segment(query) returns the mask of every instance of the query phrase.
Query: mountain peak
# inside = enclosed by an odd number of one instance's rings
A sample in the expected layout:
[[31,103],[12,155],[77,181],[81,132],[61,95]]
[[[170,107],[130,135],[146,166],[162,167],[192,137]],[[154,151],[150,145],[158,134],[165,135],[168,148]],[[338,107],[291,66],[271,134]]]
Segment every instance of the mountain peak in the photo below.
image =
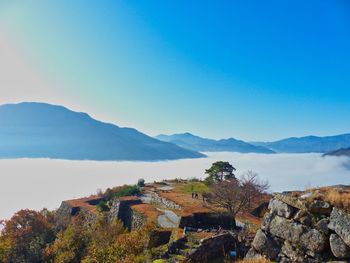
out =
[[187,133],[176,134],[170,135],[158,135],[156,138],[164,141],[173,143],[178,145],[181,147],[196,151],[205,152],[212,152],[216,151],[219,152],[223,151],[230,152],[234,152],[251,153],[249,152],[258,153],[274,153],[269,149],[265,148],[261,146],[255,146],[251,144],[232,138],[217,140],[205,138],[192,134],[187,132]]
[[26,102],[15,104],[8,104],[0,106],[0,158],[43,158],[105,160],[164,160],[188,158],[196,158],[205,156],[197,152],[185,149],[173,144],[159,141],[131,128],[121,128],[115,125],[101,122],[92,118],[86,113],[72,111],[65,107],[51,104],[34,102]]

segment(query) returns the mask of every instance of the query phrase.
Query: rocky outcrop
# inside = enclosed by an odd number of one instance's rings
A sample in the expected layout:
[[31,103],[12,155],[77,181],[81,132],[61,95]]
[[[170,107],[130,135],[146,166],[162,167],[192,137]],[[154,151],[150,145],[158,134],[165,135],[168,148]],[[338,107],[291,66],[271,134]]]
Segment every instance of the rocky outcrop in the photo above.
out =
[[330,237],[330,247],[333,254],[338,258],[350,258],[350,249],[344,242],[337,234],[331,234]]
[[273,261],[284,262],[322,262],[342,260],[350,261],[350,216],[346,213],[336,208],[333,208],[329,203],[320,200],[316,200],[309,202],[301,198],[297,198],[286,195],[278,194],[270,201],[269,208],[269,212],[265,216],[260,230],[258,230],[252,243],[252,246],[246,256],[247,259],[255,259],[261,257],[265,257]]
[[336,208],[334,208],[331,213],[330,218],[330,222],[328,226],[328,227],[341,237],[344,242],[349,246],[350,246],[350,215],[347,214]]
[[270,209],[271,213],[276,214],[279,216],[287,218],[290,218],[295,214],[296,210],[295,208],[277,199],[272,199],[269,204],[268,208]]
[[272,258],[277,258],[278,254],[280,251],[279,247],[278,249],[278,245],[274,240],[274,239],[266,235],[266,233],[259,229],[252,243],[252,248],[253,246],[254,251],[269,251]]

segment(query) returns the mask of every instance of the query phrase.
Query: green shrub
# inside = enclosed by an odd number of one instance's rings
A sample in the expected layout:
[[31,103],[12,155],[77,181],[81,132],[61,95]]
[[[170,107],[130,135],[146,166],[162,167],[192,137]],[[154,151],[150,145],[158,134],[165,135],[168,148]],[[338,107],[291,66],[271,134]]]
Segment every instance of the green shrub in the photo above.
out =
[[142,192],[140,192],[140,188],[136,185],[130,185],[113,194],[113,197],[118,197],[129,196],[133,196],[138,195]]
[[140,187],[144,187],[145,185],[145,180],[142,178],[140,178],[137,183],[137,186]]

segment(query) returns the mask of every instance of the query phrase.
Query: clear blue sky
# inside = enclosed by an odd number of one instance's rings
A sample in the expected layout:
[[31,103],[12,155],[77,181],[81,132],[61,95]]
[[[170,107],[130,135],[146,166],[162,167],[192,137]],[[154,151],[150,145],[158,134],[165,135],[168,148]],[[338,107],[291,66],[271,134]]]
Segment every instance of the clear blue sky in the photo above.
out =
[[[132,126],[151,135],[162,133],[189,132],[213,138],[234,137],[249,140],[272,140],[290,136],[325,135],[350,132],[350,2],[346,0],[282,1],[184,1],[142,0],[118,1],[63,0],[59,1],[3,1],[0,5],[0,28],[26,59],[26,65],[45,78],[47,90],[29,92],[28,87],[18,85],[11,88],[18,98],[9,98],[20,100],[36,98],[33,94],[41,94],[38,99],[67,105],[73,108],[83,110],[122,126]],[[8,87],[12,82],[0,83],[0,87]]]

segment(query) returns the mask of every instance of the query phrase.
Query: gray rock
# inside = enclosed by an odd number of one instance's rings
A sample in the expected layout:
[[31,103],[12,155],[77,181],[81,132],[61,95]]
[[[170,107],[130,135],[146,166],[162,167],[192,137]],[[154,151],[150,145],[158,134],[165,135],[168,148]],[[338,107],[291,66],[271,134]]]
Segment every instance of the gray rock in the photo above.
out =
[[265,231],[268,231],[272,220],[275,216],[275,214],[271,213],[266,213],[264,217],[263,221],[261,225],[261,229]]
[[327,202],[319,200],[315,200],[310,204],[309,208],[311,212],[311,213],[320,214],[324,214],[328,215],[330,214],[332,210],[332,206]]
[[339,236],[335,234],[331,234],[330,237],[330,247],[333,254],[336,258],[344,259],[345,258],[349,258],[350,256],[350,249],[343,241]]
[[294,246],[291,243],[287,242],[286,241],[281,250],[282,254],[286,256],[291,262],[305,262],[305,252],[302,250]]
[[[308,257],[308,262],[323,262],[325,261],[323,257],[324,256],[326,256],[327,257],[326,252],[326,254],[322,254],[316,253],[313,251],[308,250],[307,252],[306,250],[306,254]],[[329,258],[329,255],[328,257]]]
[[299,210],[294,217],[294,221],[295,220],[299,222],[304,225],[311,226],[312,222],[312,219],[310,214],[305,210]]
[[328,227],[329,221],[329,219],[325,218],[323,219],[322,219],[316,223],[315,228],[326,235],[330,234],[329,233],[329,229]]
[[268,207],[269,208],[271,213],[277,214],[279,216],[284,217],[289,219],[290,218],[295,214],[296,210],[295,208],[277,199],[271,199],[271,200]]
[[333,208],[333,209],[330,216],[330,222],[328,226],[328,228],[336,232],[341,238],[347,246],[350,246],[350,215],[349,215],[342,211],[336,208]]
[[292,263],[292,261],[288,258],[282,254],[280,255],[279,256],[278,262],[281,263]]
[[255,250],[273,260],[277,258],[277,256],[280,250],[278,246],[274,241],[274,240],[266,235],[262,230],[258,230],[252,243],[252,245]]
[[303,225],[291,221],[282,217],[276,216],[272,218],[272,219],[267,230],[273,235],[293,243],[298,243],[300,239],[300,237],[304,231]]
[[250,248],[247,253],[244,259],[246,260],[261,259],[263,258],[263,256],[257,252],[254,248]]
[[300,238],[300,245],[305,248],[314,252],[318,253],[323,251],[327,245],[327,241],[328,241],[325,235],[319,231],[315,229],[308,229],[303,233]]
[[288,220],[282,217],[276,216],[271,220],[267,229],[269,233],[273,235],[281,238],[290,242],[294,244],[299,244],[307,250],[311,250],[317,252],[321,252],[325,248],[327,241],[327,237],[319,231],[315,229],[312,229],[303,225],[290,220]]
[[301,210],[306,210],[307,208],[307,202],[304,200],[299,199],[295,197],[293,197],[289,195],[279,194],[275,194],[274,197],[279,200],[291,206]]

